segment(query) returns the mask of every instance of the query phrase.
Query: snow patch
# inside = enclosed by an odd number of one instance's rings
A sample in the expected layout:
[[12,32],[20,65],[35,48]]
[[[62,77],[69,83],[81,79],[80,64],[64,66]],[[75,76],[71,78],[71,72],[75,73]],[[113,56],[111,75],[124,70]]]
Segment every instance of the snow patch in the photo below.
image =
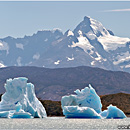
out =
[[128,38],[123,38],[115,36],[109,35],[106,35],[98,37],[98,41],[103,45],[104,50],[108,51],[107,52],[111,50],[111,51],[114,50],[115,50],[119,47],[125,47],[127,42],[130,42],[130,39]]
[[124,67],[125,66],[121,66],[119,67],[123,69]]
[[82,31],[80,29],[78,32],[80,36],[82,35]]
[[54,37],[57,39],[60,38],[59,34],[58,36]]
[[93,31],[89,31],[86,35],[90,40],[94,40],[96,37],[96,35],[91,32]]
[[94,32],[95,35],[96,33],[96,36],[99,32],[103,35],[108,35],[109,33],[103,26],[101,23],[96,20],[95,20],[91,18],[90,17],[90,22],[91,24],[90,25]]
[[126,65],[125,68],[130,68],[130,64],[128,65]]
[[18,66],[19,66],[23,65],[21,63],[22,58],[20,56],[17,58],[17,62]]
[[62,41],[64,39],[61,38],[57,40],[53,42],[52,41],[52,45],[56,45]]
[[57,41],[58,43],[62,41],[64,39],[60,38],[62,39],[58,39]]
[[98,52],[95,52],[98,57],[96,58],[95,59],[95,60],[100,61],[102,59],[101,55],[98,54]]
[[43,41],[47,42],[49,40],[47,38]]
[[0,68],[2,68],[7,67],[2,63],[0,63]]
[[67,36],[67,37],[70,36],[74,36],[74,33],[73,32],[69,30]]
[[100,60],[107,61],[107,59],[102,58],[102,56],[97,52],[95,52],[98,57],[94,59],[96,60],[100,62],[102,61]]
[[92,66],[95,65],[95,61],[92,61],[91,64]]
[[70,57],[66,57],[68,62],[69,61],[70,61],[74,60],[73,53],[71,59]]
[[19,43],[16,43],[16,48],[18,48],[24,50],[24,48],[23,44]]
[[33,59],[38,60],[40,58],[40,54],[38,53],[37,53],[33,55]]
[[34,62],[30,61],[29,64],[32,64]]
[[53,63],[56,64],[54,65],[58,65],[61,61],[59,60]]
[[59,28],[54,28],[52,31],[52,33],[55,33],[55,31],[58,31],[62,33],[62,30]]
[[72,45],[68,45],[69,49],[71,46]]
[[5,41],[0,41],[0,50],[5,50],[7,55],[9,54],[9,47],[8,43],[4,42]]
[[75,47],[79,47],[83,49],[87,54],[89,50],[89,54],[93,54],[95,52],[91,49],[95,49],[94,48],[90,43],[87,38],[82,36],[82,32],[80,31],[79,30],[80,37],[79,35],[78,40],[79,42],[74,43],[73,41],[71,46],[72,48]]
[[119,54],[116,58],[116,61],[113,62],[114,65],[117,65],[124,62],[125,61],[129,61],[130,59],[130,54],[128,50],[127,52],[123,53],[122,52],[120,56]]

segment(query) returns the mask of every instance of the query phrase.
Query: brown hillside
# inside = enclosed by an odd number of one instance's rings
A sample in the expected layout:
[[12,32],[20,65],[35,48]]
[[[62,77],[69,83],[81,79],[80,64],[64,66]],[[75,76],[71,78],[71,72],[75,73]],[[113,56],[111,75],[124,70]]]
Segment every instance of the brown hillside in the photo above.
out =
[[63,116],[61,105],[61,102],[59,101],[43,100],[40,100],[43,105],[44,106],[47,113],[47,116]]
[[107,71],[102,69],[89,67],[82,66],[82,67],[65,68],[51,69],[36,67],[13,67],[1,68],[0,71],[0,93],[4,93],[5,91],[4,87],[3,87],[6,81],[6,79],[10,78],[21,77],[26,77],[30,80],[27,81],[30,82],[34,84],[35,85],[35,89],[36,95],[37,97],[43,100],[47,100],[60,101],[62,96],[66,95],[73,94],[76,89],[82,89],[90,84],[91,84],[96,91],[98,95],[102,95],[111,94],[122,92],[125,93],[129,93],[130,91],[130,73],[113,71]]

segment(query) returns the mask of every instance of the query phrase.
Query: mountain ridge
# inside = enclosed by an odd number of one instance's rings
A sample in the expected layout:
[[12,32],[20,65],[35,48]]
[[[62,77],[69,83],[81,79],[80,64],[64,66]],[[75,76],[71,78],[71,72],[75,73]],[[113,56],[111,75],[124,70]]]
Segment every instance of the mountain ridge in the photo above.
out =
[[31,36],[26,36],[22,38],[17,38],[7,37],[0,40],[0,59],[1,67],[8,66],[34,66],[50,68],[58,68],[69,67],[86,66],[97,67],[102,68],[108,70],[119,71],[117,70],[123,71],[130,72],[130,38],[123,38],[115,36],[113,32],[105,28],[99,21],[95,20],[90,17],[85,16],[83,20],[77,26],[73,31],[68,30],[63,34],[60,29],[49,30],[45,30],[39,31]]

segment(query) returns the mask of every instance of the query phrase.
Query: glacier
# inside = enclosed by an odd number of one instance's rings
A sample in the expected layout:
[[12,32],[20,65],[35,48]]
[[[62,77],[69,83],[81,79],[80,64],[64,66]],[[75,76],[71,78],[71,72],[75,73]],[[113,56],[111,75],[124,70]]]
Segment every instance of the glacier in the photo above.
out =
[[66,118],[93,118],[100,119],[105,118],[107,119],[112,118],[116,119],[121,118],[126,118],[126,116],[123,111],[116,107],[117,106],[109,105],[107,108],[107,110],[102,111],[102,105],[100,97],[97,94],[94,88],[90,85],[87,87],[86,87],[80,91],[78,88],[76,91],[73,91],[78,95],[74,95],[72,94],[68,96],[63,96],[61,100],[61,104],[63,112]]
[[2,98],[0,104],[0,117],[9,118],[42,118],[47,117],[45,109],[41,103],[37,98],[35,94],[34,87],[35,86],[31,83],[27,83],[27,81],[28,79],[24,77],[19,77],[17,78],[11,79],[6,80],[6,84],[4,86],[6,91],[2,96]]

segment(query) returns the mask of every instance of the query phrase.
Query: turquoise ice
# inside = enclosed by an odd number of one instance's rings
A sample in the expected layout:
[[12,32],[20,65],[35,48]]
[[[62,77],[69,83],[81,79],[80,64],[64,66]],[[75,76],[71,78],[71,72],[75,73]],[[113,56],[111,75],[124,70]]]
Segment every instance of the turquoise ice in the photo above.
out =
[[107,108],[109,109],[104,111],[101,113],[102,116],[108,119],[112,118],[116,119],[120,118],[118,119],[125,118],[126,118],[126,116],[123,111],[116,107],[117,106],[109,105]]
[[69,96],[63,96],[61,101],[63,112],[66,118],[99,118],[97,119],[104,118],[126,118],[126,117],[123,111],[122,111],[118,108],[115,106],[110,105],[108,108],[109,109],[102,112],[102,105],[100,97],[99,97],[94,89],[90,84],[89,87],[86,87],[80,91],[78,88],[76,91],[73,91],[77,94],[76,95],[72,95],[72,94]]
[[11,118],[33,118],[29,112],[25,112],[22,108],[22,105],[18,102],[15,107],[15,111],[11,112],[10,110],[10,113],[8,117]]
[[24,77],[18,77],[20,78],[8,79],[6,82],[5,86],[6,92],[3,94],[2,99],[0,103],[0,117],[15,118],[31,118],[35,117],[39,118],[43,118],[47,116],[46,113],[45,109],[41,103],[37,98],[35,94],[34,87],[35,86],[31,83],[27,83],[27,81],[28,79]]

